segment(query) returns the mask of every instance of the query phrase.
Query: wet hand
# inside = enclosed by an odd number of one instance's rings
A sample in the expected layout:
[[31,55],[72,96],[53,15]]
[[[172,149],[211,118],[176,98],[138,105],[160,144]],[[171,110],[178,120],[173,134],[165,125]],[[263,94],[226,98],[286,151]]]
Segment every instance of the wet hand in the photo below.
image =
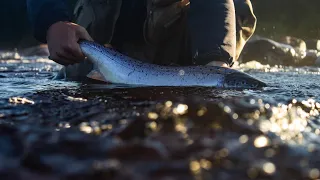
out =
[[47,39],[48,47],[50,54],[49,58],[58,63],[62,65],[69,65],[81,62],[85,57],[80,48],[78,41],[80,39],[91,41],[93,40],[86,30],[86,29],[79,25],[69,22],[58,22],[50,26],[47,33]]

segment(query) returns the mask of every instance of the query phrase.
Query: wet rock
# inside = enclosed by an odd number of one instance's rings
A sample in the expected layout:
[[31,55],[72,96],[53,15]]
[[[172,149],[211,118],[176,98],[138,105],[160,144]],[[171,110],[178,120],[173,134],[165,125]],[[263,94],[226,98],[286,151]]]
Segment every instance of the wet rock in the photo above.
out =
[[307,46],[305,41],[301,39],[294,37],[290,36],[286,36],[282,38],[280,38],[279,42],[282,43],[290,45],[294,48],[296,48],[302,51],[306,51],[307,50]]
[[63,136],[61,134],[56,136],[51,137],[50,141],[44,142],[39,141],[33,145],[33,149],[30,149],[30,152],[41,154],[50,154],[61,153],[72,156],[78,158],[85,157],[91,155],[95,157],[105,157],[108,155],[104,153],[110,149],[118,147],[121,143],[114,139],[110,139],[102,138],[104,139],[96,138],[92,135],[88,135],[77,133]]
[[317,57],[317,58],[314,65],[319,67],[320,65],[320,57]]
[[58,176],[60,175],[54,175],[50,174],[52,175],[44,174],[42,172],[42,174],[35,172],[30,171],[25,169],[21,169],[21,170],[15,172],[14,174],[19,176],[16,178],[11,178],[13,179],[22,180],[26,179],[41,180],[59,180],[62,179]]
[[92,135],[88,135],[78,132],[56,132],[51,134],[51,136],[45,136],[48,138],[35,137],[33,141],[29,142],[28,148],[23,157],[21,161],[22,165],[27,168],[33,170],[49,173],[56,172],[54,173],[69,171],[68,168],[69,167],[73,170],[72,167],[81,168],[82,166],[82,171],[88,167],[84,167],[86,160],[78,162],[78,166],[69,166],[67,165],[74,162],[76,165],[78,160],[83,158],[89,160],[92,158],[105,158],[109,155],[106,152],[111,148],[115,148],[119,143],[111,139],[104,139],[96,138]]
[[126,124],[122,125],[122,127],[115,129],[111,132],[111,134],[119,137],[124,140],[131,140],[137,138],[142,138],[146,137],[146,133],[147,133],[146,129],[146,125],[147,121],[141,117],[138,117],[134,120],[125,120],[130,122],[126,122]]
[[240,61],[243,63],[248,62],[254,60],[259,62],[263,64],[276,65],[294,65],[296,60],[296,51],[292,46],[285,44],[279,43],[270,39],[264,38],[257,38],[256,40],[252,40],[247,43],[244,48],[241,55]]
[[23,145],[20,138],[16,136],[16,134],[18,130],[14,127],[7,125],[2,124],[1,126],[0,124],[0,156],[13,157],[18,157],[22,154],[23,150]]
[[[229,106],[233,103],[214,103],[196,100],[194,98],[191,102],[190,98],[187,102],[188,107],[188,112],[186,115],[192,119],[193,119],[194,126],[200,129],[214,128],[221,129],[219,128],[227,129],[234,132],[247,133],[260,133],[259,130],[255,129],[244,122],[238,119],[239,115],[237,114],[237,106]],[[243,105],[241,109],[250,110],[248,107],[244,108],[243,109]],[[245,113],[238,113],[243,114]]]
[[[57,164],[54,163],[56,162],[48,162],[46,161],[46,157],[41,156],[41,154],[33,153],[31,152],[27,154],[21,159],[21,165],[25,168],[29,170],[43,173],[55,173],[59,172],[60,168],[60,166],[69,161],[66,159]],[[60,155],[59,158],[67,158],[61,155]],[[70,164],[70,161],[69,162]]]
[[[319,167],[317,140],[313,141],[316,145],[312,146],[300,144],[300,148],[291,144],[300,142],[290,141],[296,138],[311,138],[310,134],[317,139],[319,123],[314,123],[310,125],[317,116],[304,117],[304,113],[320,109],[312,100],[305,102],[296,102],[291,111],[285,111],[284,107],[265,103],[258,99],[243,97],[223,97],[223,91],[215,91],[211,89],[180,88],[172,91],[166,90],[161,98],[156,97],[158,92],[154,92],[155,101],[149,101],[143,94],[138,98],[129,98],[139,91],[114,90],[107,90],[96,93],[69,92],[65,90],[42,92],[26,96],[27,99],[32,99],[36,104],[8,105],[8,100],[0,100],[0,114],[9,114],[18,111],[25,111],[30,112],[24,115],[26,121],[18,121],[11,117],[1,119],[1,123],[7,123],[12,125],[0,125],[0,163],[0,173],[11,179],[131,179],[194,179],[198,177],[205,179],[246,179],[250,178],[263,179],[307,179],[310,174],[314,176],[318,174],[315,168]],[[291,118],[294,122],[289,121],[287,126],[291,127],[290,131],[295,130],[290,124],[299,124],[304,120],[309,122],[304,126],[293,126],[306,128],[302,134],[299,130],[292,139],[287,140],[287,135],[284,128],[276,133],[277,127],[282,127],[282,123]],[[262,131],[261,123],[273,121],[273,128]],[[167,93],[177,97],[169,100],[158,100],[164,98]],[[208,91],[209,97],[195,96],[204,91]],[[273,169],[272,162],[276,169],[275,173],[269,174],[269,168]],[[300,106],[301,110],[296,110],[295,106]],[[311,128],[312,132],[307,132],[307,128]],[[291,102],[284,104],[290,106]],[[308,139],[304,142],[310,143]],[[149,88],[148,92],[153,93]]]
[[108,151],[108,156],[119,159],[124,160],[145,160],[143,161],[156,160],[166,159],[168,158],[168,154],[167,150],[163,144],[159,142],[149,141],[142,141],[136,140],[136,141],[129,143],[119,147],[116,147]]
[[136,179],[142,179],[144,178],[138,176],[137,173],[129,170],[119,161],[115,159],[107,159],[105,160],[96,160],[92,162],[90,167],[87,167],[87,169],[83,171],[80,171],[72,173],[68,173],[65,177],[65,179],[81,179],[85,180],[94,179],[100,180],[109,179],[129,179],[127,180]]
[[311,49],[315,50],[320,51],[320,40],[316,39],[309,39],[311,40],[307,40],[305,41],[307,46],[307,49]]
[[17,179],[19,178],[19,174],[17,172],[19,169],[19,160],[14,158],[9,158],[2,155],[0,155],[0,175],[1,179]]
[[170,158],[175,159],[182,159],[188,157],[189,153],[189,150],[187,149],[188,145],[188,141],[184,138],[182,134],[180,134],[177,132],[170,132],[172,133],[165,132],[161,132],[159,133],[155,133],[149,138],[147,139],[150,141],[156,141],[160,142],[164,145],[167,150],[169,154]]
[[189,162],[187,161],[171,161],[167,162],[161,162],[152,164],[152,167],[147,174],[148,174],[148,178],[153,179],[166,179],[166,178],[170,179],[170,177],[174,178],[175,180],[178,176],[180,180],[181,179],[192,179],[192,172],[190,171]]
[[300,66],[314,66],[316,63],[316,61],[318,57],[319,56],[317,51],[315,50],[307,50],[306,53],[305,57],[298,62],[297,65]]

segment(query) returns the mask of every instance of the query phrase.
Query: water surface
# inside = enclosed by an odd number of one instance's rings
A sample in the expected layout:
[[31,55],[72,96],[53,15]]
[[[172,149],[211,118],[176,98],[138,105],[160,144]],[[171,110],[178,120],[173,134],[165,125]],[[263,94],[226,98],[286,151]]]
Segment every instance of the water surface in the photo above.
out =
[[28,57],[21,60],[0,60],[0,82],[1,86],[0,97],[0,157],[5,163],[0,166],[0,173],[4,173],[11,178],[22,177],[59,179],[60,177],[105,178],[110,177],[138,179],[151,179],[169,177],[184,179],[317,179],[320,175],[319,141],[320,127],[319,111],[320,107],[319,86],[320,69],[313,67],[271,67],[252,62],[235,67],[265,81],[270,86],[260,90],[222,90],[210,88],[176,88],[160,87],[144,88],[97,84],[85,84],[52,80],[61,66],[45,58],[35,57]]

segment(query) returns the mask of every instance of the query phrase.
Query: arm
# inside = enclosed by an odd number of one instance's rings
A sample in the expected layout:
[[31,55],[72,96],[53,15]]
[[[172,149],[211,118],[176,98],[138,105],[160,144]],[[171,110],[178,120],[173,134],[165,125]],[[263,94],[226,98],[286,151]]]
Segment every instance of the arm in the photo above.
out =
[[69,13],[66,0],[27,0],[27,2],[28,16],[33,28],[33,32],[36,39],[41,42],[45,43],[47,42],[46,37],[47,32],[50,26],[55,23],[61,21],[71,21],[71,16]]
[[69,13],[67,5],[66,0],[27,0],[27,4],[28,14],[30,20],[33,27],[34,37],[39,41],[48,44],[50,54],[49,58],[60,64],[64,65],[68,65],[81,62],[84,58],[84,54],[82,52],[78,43],[78,39],[83,39],[87,40],[92,41],[92,39],[88,33],[84,28],[79,25],[75,24],[71,22],[71,16]]

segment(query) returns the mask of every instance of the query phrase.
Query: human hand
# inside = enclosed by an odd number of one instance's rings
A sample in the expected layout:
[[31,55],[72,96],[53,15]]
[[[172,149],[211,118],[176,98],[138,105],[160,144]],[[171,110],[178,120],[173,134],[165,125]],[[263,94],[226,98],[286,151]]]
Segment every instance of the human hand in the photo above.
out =
[[82,61],[85,57],[81,50],[78,41],[81,39],[90,41],[94,41],[86,30],[86,29],[81,26],[74,23],[68,22],[57,22],[49,27],[47,34],[47,39],[48,47],[50,54],[49,58],[58,63],[62,65],[68,65],[78,63]]

